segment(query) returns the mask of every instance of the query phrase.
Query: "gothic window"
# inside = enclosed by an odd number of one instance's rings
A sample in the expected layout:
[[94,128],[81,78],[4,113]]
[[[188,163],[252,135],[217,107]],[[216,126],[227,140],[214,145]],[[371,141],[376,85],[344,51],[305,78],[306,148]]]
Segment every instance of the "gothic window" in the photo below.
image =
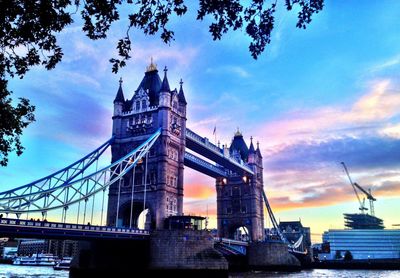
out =
[[146,109],[147,107],[147,105],[146,100],[142,100],[142,109]]
[[136,101],[136,110],[139,111],[140,109],[140,101]]
[[176,110],[177,110],[177,103],[175,100],[173,103],[173,109]]
[[246,206],[242,206],[241,211],[241,213],[247,213],[247,207]]

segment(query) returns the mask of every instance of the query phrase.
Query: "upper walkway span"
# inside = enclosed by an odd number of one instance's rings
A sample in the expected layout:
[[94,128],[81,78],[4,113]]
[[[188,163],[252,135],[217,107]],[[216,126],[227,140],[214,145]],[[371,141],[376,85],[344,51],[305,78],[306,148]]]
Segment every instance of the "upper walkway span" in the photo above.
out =
[[[198,153],[214,162],[218,165],[217,167],[221,166],[238,174],[244,174],[252,176],[254,175],[254,172],[246,165],[241,161],[240,163],[230,157],[225,155],[222,149],[217,146],[213,144],[206,138],[199,135],[186,127],[186,147],[194,152]],[[194,170],[199,170],[198,168]],[[223,175],[219,177],[224,177]]]

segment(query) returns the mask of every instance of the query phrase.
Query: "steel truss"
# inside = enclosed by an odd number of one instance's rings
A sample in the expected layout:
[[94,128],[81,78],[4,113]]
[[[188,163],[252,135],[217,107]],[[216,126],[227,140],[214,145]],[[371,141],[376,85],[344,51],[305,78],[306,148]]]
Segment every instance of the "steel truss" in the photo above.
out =
[[[11,198],[6,198],[0,199],[0,212],[16,214],[18,219],[22,213],[29,213],[40,212],[44,215],[51,210],[63,209],[63,215],[64,221],[67,210],[70,206],[77,203],[85,202],[85,207],[90,197],[100,193],[104,194],[107,188],[112,184],[121,180],[126,173],[134,167],[147,153],[161,134],[161,129],[159,129],[143,143],[138,147],[117,161],[108,166],[82,178],[73,180],[73,177],[63,182],[49,188],[43,187],[37,187],[30,184],[26,186],[37,190],[16,197],[12,190],[6,192],[0,193],[0,196],[14,196]],[[56,173],[65,172],[67,168]],[[24,187],[20,187],[14,190],[19,190]],[[78,177],[75,173],[74,177]],[[38,181],[47,179],[45,178]],[[51,178],[52,176],[46,177]]]
[[97,162],[100,157],[113,141],[113,137],[95,150],[79,160],[64,168],[50,175],[25,185],[6,191],[0,193],[0,204],[4,203],[4,201],[17,200],[24,199],[30,196],[35,195],[40,191],[50,190],[57,187],[67,184],[79,176],[83,174],[85,170],[95,162]]

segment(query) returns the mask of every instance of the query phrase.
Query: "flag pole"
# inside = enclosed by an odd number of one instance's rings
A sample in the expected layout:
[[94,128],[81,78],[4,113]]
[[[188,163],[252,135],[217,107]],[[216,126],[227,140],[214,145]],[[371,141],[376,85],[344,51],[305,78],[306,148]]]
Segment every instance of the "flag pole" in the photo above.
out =
[[216,129],[216,124],[214,128],[214,133],[215,145],[217,145],[217,138],[216,140],[217,136]]

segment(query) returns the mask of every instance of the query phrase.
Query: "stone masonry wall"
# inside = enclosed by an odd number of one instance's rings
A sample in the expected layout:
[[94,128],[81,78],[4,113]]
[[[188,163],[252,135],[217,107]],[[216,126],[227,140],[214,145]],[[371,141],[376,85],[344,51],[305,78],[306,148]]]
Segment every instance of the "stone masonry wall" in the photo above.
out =
[[150,269],[184,269],[219,270],[227,270],[228,266],[228,263],[224,257],[213,248],[213,239],[209,232],[205,231],[175,230],[158,230],[151,235],[150,244]]
[[285,269],[293,269],[300,268],[300,263],[297,258],[288,252],[288,248],[286,244],[278,242],[254,242],[249,245],[247,250],[248,260],[249,267],[253,269],[272,269],[276,268]]

